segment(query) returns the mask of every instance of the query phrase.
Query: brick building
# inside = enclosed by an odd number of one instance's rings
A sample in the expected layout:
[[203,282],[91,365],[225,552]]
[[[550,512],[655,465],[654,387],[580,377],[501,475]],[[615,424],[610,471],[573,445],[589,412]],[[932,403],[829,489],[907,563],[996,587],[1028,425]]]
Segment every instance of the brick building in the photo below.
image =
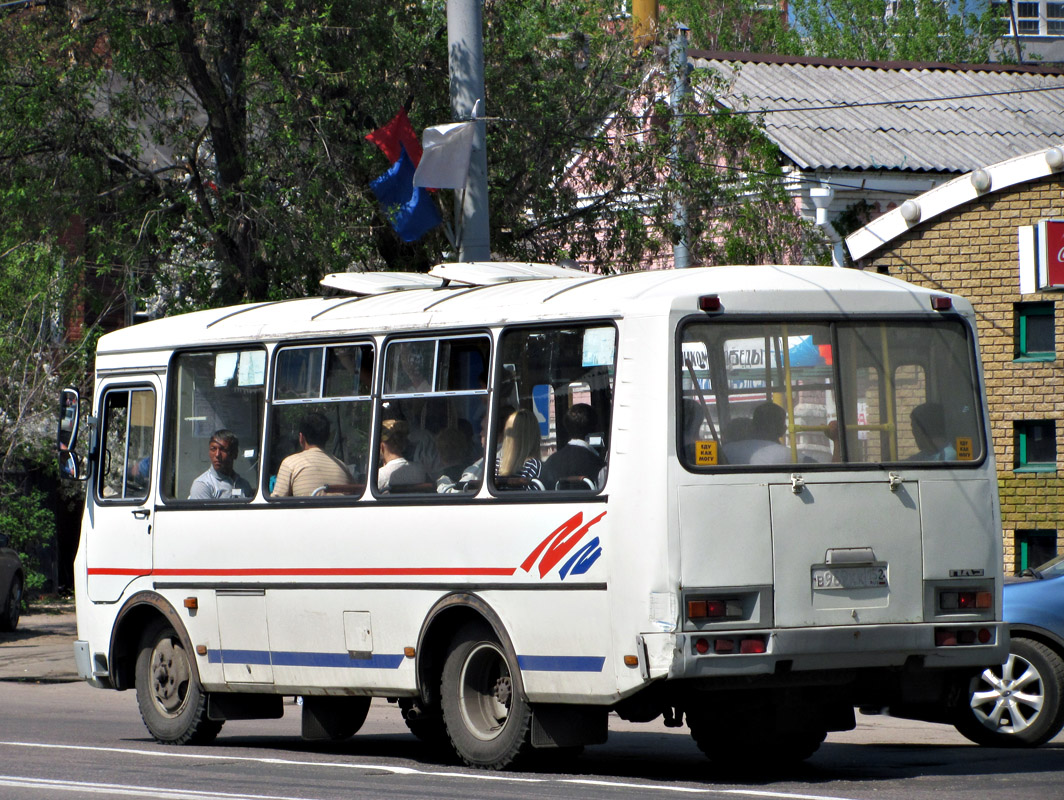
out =
[[976,170],[915,198],[853,233],[845,242],[858,266],[963,295],[971,299],[979,318],[979,331],[1001,499],[1006,572],[1035,566],[1062,550],[1061,533],[1064,529],[1064,480],[1059,461],[1064,449],[1064,370],[1057,350],[1064,334],[1064,310],[1059,311],[1064,278],[1056,277],[1055,266],[1064,251],[1056,239],[1064,222],[1045,224],[1048,220],[1064,220],[1064,149],[1053,147]]

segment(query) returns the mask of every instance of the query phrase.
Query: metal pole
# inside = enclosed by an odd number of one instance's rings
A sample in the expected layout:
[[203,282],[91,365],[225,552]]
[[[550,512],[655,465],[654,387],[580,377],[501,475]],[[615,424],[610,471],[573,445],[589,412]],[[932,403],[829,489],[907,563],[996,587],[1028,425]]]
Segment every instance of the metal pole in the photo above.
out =
[[[676,34],[670,41],[669,52],[670,65],[673,76],[673,83],[670,98],[670,106],[672,113],[672,135],[673,139],[671,153],[674,178],[677,174],[681,153],[681,144],[680,139],[683,127],[681,115],[688,73],[687,42],[688,28],[681,24],[677,25]],[[673,225],[676,229],[677,239],[673,247],[675,269],[690,267],[690,255],[687,238],[687,209],[682,193],[677,192],[673,205],[674,209]]]
[[[477,100],[481,101],[477,114],[479,118],[485,116],[485,103],[482,12],[483,0],[447,0],[447,17],[451,103],[454,120],[469,120]],[[491,259],[485,136],[485,123],[481,121],[476,123],[471,160],[465,188],[455,194],[456,235],[459,249],[458,261],[487,261]]]

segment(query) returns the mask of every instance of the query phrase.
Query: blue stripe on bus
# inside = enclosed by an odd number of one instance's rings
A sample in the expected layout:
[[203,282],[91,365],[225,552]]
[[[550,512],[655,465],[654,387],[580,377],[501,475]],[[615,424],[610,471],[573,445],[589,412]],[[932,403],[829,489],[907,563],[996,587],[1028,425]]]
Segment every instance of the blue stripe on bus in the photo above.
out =
[[531,671],[576,672],[601,672],[606,658],[589,656],[568,656],[518,655],[518,665],[522,670]]
[[394,669],[399,667],[405,657],[403,654],[374,654],[369,658],[361,659],[353,658],[346,653],[238,650],[231,649],[209,649],[208,654],[209,663],[267,665],[278,667],[309,667],[332,668],[373,669]]

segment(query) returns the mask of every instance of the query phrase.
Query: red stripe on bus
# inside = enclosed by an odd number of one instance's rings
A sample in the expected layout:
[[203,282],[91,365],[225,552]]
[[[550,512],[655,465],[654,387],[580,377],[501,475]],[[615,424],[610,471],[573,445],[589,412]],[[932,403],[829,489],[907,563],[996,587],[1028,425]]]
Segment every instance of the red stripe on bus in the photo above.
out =
[[239,576],[243,577],[250,576],[513,576],[516,568],[462,568],[440,567],[408,568],[311,568],[298,569],[286,568],[206,569],[160,569],[148,570],[132,568],[114,568],[99,567],[87,569],[88,575],[131,576],[148,575],[173,577],[178,576],[224,577]]

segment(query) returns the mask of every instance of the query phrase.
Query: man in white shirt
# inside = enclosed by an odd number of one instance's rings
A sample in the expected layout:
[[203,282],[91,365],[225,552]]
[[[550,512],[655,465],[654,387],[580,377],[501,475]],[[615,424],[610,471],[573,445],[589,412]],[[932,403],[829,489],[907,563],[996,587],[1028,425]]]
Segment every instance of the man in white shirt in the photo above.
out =
[[253,497],[254,491],[248,481],[235,473],[234,465],[239,449],[238,439],[232,431],[225,429],[219,429],[213,433],[209,441],[208,452],[211,466],[193,481],[188,499],[203,500]]

